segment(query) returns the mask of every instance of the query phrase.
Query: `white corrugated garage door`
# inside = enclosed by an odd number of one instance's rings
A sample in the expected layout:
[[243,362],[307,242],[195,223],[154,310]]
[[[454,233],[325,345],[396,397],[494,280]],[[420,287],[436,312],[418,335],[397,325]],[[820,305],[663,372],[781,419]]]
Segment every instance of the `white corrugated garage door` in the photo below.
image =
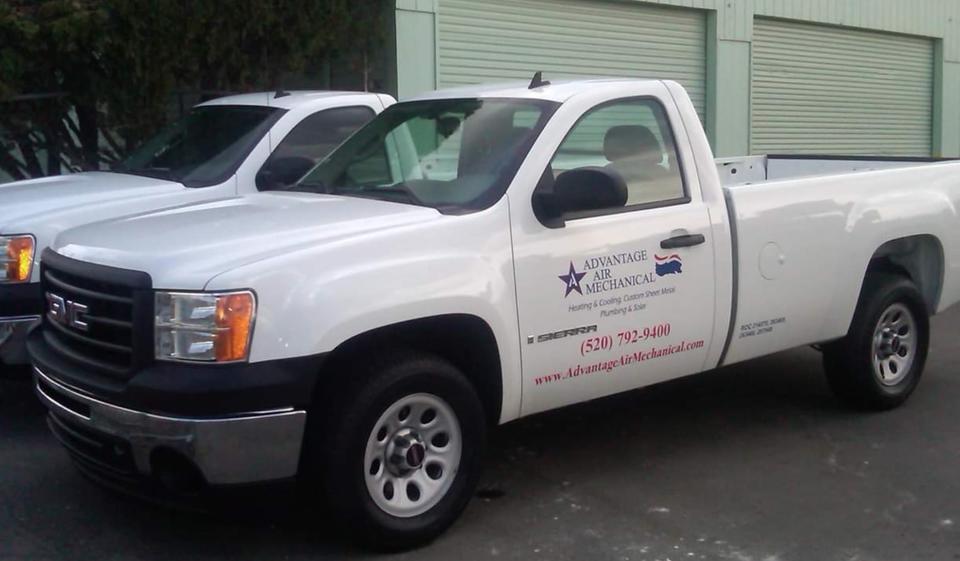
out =
[[754,25],[751,142],[752,153],[802,153],[930,156],[932,138],[933,44],[929,39],[776,20],[757,18]]
[[478,83],[530,80],[535,71],[543,70],[546,79],[576,76],[640,77],[677,80],[687,88],[702,118],[705,104],[705,15],[702,11],[649,6],[636,3],[595,0],[440,0],[438,10],[438,80],[441,87]]

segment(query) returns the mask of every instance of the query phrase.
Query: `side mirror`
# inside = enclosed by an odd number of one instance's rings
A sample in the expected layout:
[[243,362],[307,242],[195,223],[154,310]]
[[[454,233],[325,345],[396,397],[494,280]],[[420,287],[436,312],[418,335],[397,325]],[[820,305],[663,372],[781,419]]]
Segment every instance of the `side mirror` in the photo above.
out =
[[553,228],[563,227],[565,215],[602,209],[619,208],[625,206],[628,198],[626,182],[618,172],[604,167],[590,166],[569,170],[560,174],[553,183],[552,188],[542,179],[534,195],[534,212],[546,226]]

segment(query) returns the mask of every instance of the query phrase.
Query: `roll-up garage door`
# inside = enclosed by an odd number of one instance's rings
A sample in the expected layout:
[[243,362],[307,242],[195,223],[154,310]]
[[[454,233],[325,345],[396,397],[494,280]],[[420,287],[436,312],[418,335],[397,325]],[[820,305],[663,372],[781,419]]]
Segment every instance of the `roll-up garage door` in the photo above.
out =
[[751,148],[753,153],[807,153],[930,156],[932,133],[933,45],[930,39],[758,18],[754,26],[753,49]]
[[441,87],[480,83],[530,80],[535,71],[543,70],[545,79],[589,76],[654,78],[676,80],[686,87],[702,119],[705,102],[705,15],[702,11],[651,6],[630,2],[593,0],[440,0],[438,8],[438,80]]

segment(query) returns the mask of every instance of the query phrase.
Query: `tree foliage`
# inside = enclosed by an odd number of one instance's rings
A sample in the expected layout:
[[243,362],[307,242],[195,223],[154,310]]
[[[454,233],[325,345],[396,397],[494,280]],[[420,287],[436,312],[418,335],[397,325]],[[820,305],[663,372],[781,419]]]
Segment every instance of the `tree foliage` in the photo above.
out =
[[167,121],[173,92],[181,91],[248,91],[278,87],[286,77],[316,74],[330,59],[346,60],[361,71],[383,38],[388,0],[7,0],[0,2],[0,142],[0,168],[16,179],[60,172],[61,166],[71,169],[95,169],[118,158]]

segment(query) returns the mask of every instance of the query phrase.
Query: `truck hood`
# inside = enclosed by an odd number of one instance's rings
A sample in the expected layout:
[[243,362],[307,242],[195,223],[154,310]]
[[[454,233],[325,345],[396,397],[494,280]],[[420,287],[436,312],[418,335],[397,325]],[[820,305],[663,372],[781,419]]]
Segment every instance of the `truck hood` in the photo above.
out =
[[200,290],[214,277],[235,268],[288,252],[406,225],[439,219],[442,215],[434,209],[368,199],[297,193],[265,192],[173,208],[75,228],[59,235],[53,249],[63,255],[80,260],[114,267],[144,271],[151,275],[156,289]]
[[0,233],[35,233],[35,223],[42,222],[55,228],[63,229],[76,225],[72,217],[81,216],[88,222],[91,210],[96,209],[101,217],[106,204],[115,204],[135,199],[139,200],[183,191],[187,187],[175,182],[126,174],[105,172],[85,172],[74,174],[21,181],[0,185]]

